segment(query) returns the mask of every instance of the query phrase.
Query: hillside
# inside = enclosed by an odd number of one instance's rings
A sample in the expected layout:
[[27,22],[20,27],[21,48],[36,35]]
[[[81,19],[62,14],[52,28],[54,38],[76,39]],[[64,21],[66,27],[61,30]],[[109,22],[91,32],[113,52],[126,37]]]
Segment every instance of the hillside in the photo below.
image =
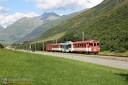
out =
[[[14,43],[21,43],[25,41],[28,41],[33,40],[40,37],[45,31],[54,27],[67,20],[76,16],[81,13],[81,11],[79,12],[74,13],[67,15],[61,16],[60,18],[53,20],[43,24],[39,27],[32,31],[32,32],[25,36],[21,39]],[[45,13],[46,17],[42,17],[44,18],[42,19],[45,20],[45,18],[47,19],[48,14]],[[57,16],[55,13],[54,16]]]
[[37,17],[29,18],[25,17],[21,19],[18,20],[11,25],[9,26],[4,30],[2,31],[4,32],[0,33],[0,40],[4,40],[5,42],[12,43],[17,41],[18,40],[19,40],[25,36],[30,33],[35,29],[40,26],[44,23],[58,18],[61,16],[57,15],[59,16],[55,15],[55,13],[45,13],[42,15]]
[[[95,7],[84,12],[76,17],[65,22],[55,27],[54,28],[47,31],[39,38],[41,40],[45,38],[53,37],[55,35],[60,33],[64,33],[65,31],[65,35],[58,39],[59,42],[70,41],[68,40],[72,41],[81,40],[81,38],[78,38],[82,36],[82,32],[84,32],[85,36],[85,40],[95,39],[100,41],[101,43],[101,50],[109,50],[118,52],[122,52],[126,50],[128,50],[128,42],[127,44],[128,38],[128,4],[128,0],[104,0],[103,2]],[[76,35],[78,36],[73,36]]]

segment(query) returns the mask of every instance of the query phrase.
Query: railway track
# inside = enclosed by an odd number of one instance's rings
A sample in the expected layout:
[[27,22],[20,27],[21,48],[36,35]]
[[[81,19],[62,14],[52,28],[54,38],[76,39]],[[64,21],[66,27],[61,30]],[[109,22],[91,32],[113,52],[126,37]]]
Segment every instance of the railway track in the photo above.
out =
[[109,55],[102,54],[98,54],[96,55],[104,56],[108,56],[112,57],[110,56],[115,57],[123,57],[128,58],[128,56],[118,55],[113,55],[109,54],[111,55],[107,54]]

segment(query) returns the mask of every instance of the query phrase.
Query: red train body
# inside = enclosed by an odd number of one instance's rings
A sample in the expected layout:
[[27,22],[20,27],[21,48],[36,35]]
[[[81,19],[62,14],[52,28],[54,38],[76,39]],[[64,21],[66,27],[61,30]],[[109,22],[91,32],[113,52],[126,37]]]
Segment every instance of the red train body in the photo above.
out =
[[100,52],[99,41],[93,40],[89,41],[83,41],[73,42],[73,52],[82,52],[91,53],[95,53],[95,54]]
[[60,51],[60,44],[48,44],[50,45],[46,45],[46,51]]

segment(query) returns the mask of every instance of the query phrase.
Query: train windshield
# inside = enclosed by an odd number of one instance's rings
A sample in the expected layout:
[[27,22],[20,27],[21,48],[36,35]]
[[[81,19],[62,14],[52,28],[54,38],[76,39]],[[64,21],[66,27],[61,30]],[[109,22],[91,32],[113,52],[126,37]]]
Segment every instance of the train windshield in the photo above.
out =
[[93,43],[89,43],[89,46],[93,46]]
[[99,43],[89,43],[89,46],[99,46]]
[[97,46],[96,42],[95,44],[94,42],[94,46]]

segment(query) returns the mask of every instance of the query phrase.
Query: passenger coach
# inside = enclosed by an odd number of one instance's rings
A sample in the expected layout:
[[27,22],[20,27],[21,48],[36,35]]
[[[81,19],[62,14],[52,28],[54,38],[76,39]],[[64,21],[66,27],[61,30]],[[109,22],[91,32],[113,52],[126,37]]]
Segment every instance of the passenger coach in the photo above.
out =
[[60,43],[56,44],[52,44],[46,45],[46,51],[60,51]]
[[92,53],[96,54],[100,52],[99,41],[93,40],[89,40],[91,41],[83,41],[73,42],[73,52],[80,52],[84,53],[84,52],[88,53]]

